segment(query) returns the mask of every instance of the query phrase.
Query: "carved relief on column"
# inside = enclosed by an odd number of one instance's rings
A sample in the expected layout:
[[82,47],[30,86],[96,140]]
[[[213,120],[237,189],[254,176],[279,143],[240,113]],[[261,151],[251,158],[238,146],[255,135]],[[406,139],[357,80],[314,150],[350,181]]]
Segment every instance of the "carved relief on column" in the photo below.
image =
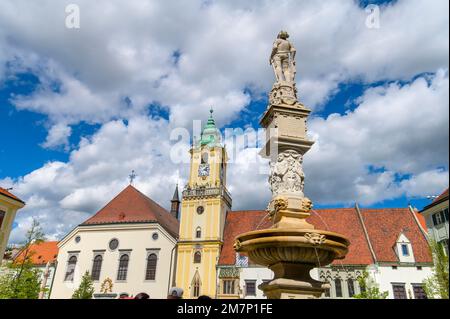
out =
[[303,196],[304,182],[304,175],[302,167],[303,161],[303,156],[297,152],[292,150],[288,150],[279,154],[276,161],[271,163],[271,172],[269,178],[269,183],[274,196],[281,194],[289,194]]
[[269,95],[269,103],[272,105],[287,105],[292,106],[298,104],[297,94],[297,90],[295,84],[285,84],[275,83]]

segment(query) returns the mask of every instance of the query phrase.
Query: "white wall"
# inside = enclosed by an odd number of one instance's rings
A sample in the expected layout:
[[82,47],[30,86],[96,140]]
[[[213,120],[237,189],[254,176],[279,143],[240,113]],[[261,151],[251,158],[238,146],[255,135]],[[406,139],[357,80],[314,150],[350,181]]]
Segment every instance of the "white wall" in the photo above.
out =
[[[174,267],[170,265],[172,250],[175,245],[175,240],[158,224],[124,224],[111,226],[86,226],[78,227],[62,240],[59,245],[58,264],[51,295],[52,299],[71,298],[74,290],[79,286],[80,280],[85,271],[91,272],[95,250],[105,250],[103,254],[103,261],[99,281],[94,282],[95,293],[99,293],[101,284],[106,278],[111,278],[113,283],[113,293],[127,293],[132,296],[142,292],[149,294],[151,298],[167,298],[170,271]],[[155,281],[145,281],[145,274],[148,249],[159,249]],[[120,250],[131,250],[126,281],[116,281],[119,262]],[[73,283],[64,281],[68,260],[70,253],[79,251],[77,264]],[[108,248],[109,241],[116,237],[119,241],[119,246],[114,252]],[[158,232],[158,239],[154,240],[151,235]],[[81,237],[80,243],[74,242],[77,236]],[[173,265],[175,257],[175,252],[172,259]]]
[[380,291],[388,291],[389,293],[388,299],[394,299],[392,283],[404,283],[406,290],[408,298],[414,299],[413,288],[412,284],[422,284],[424,279],[428,278],[432,273],[431,267],[422,267],[422,270],[418,270],[416,266],[398,266],[397,269],[394,269],[390,266],[378,266],[372,273],[376,281],[379,285]]
[[[240,268],[240,278],[239,285],[242,292],[239,298],[250,299],[263,299],[267,298],[263,295],[263,292],[257,287],[264,282],[262,281],[269,279],[269,280],[273,279],[273,273],[270,269],[261,267],[246,267],[244,268]],[[245,296],[245,280],[256,280],[256,296]]]

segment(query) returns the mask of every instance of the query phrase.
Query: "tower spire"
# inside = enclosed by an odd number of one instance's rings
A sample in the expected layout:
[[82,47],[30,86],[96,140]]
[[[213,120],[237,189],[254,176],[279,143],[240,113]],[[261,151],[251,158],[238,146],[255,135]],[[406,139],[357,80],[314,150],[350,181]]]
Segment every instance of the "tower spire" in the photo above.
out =
[[178,184],[177,182],[173,197],[171,201],[171,209],[170,214],[171,212],[172,216],[178,219],[179,215],[179,210],[180,202],[178,188]]

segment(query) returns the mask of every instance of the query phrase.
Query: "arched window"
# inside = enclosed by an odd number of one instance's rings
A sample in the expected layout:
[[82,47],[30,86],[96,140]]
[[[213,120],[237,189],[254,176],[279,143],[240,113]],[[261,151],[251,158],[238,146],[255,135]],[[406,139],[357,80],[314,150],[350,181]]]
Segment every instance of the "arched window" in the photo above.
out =
[[128,266],[129,262],[129,258],[128,254],[123,254],[120,258],[119,262],[119,266],[118,271],[117,280],[126,280],[127,276]]
[[158,259],[156,254],[152,253],[147,258],[147,262],[146,275],[145,279],[148,280],[155,280],[156,275],[157,259]]
[[201,164],[208,164],[208,153],[203,153],[201,156]]
[[103,259],[102,255],[96,255],[94,259],[92,268],[91,275],[92,280],[98,280],[100,279],[100,275],[102,264]]
[[197,227],[196,232],[196,238],[201,238],[201,228],[199,227]]
[[335,285],[336,297],[340,297],[344,296],[342,294],[342,289],[341,280],[340,278],[336,278],[335,281]]
[[65,276],[65,281],[73,281],[74,279],[74,274],[77,261],[77,257],[75,256],[71,256],[68,261],[67,270]]
[[197,297],[200,296],[201,282],[200,277],[198,273],[199,272],[196,272],[193,279],[191,284],[192,286],[192,295],[193,297]]
[[355,291],[354,280],[351,278],[350,277],[347,281],[349,296],[349,297],[353,297],[355,295]]
[[198,251],[194,253],[194,263],[201,263],[201,253],[202,252]]

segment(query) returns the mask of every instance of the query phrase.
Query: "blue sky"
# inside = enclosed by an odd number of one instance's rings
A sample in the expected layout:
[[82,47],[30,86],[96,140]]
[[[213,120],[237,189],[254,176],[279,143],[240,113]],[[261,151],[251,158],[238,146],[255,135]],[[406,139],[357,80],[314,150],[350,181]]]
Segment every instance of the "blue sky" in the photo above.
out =
[[[316,143],[305,156],[306,194],[313,199],[316,207],[348,207],[357,202],[364,207],[404,207],[410,203],[419,209],[430,202],[426,195],[439,195],[448,185],[448,3],[421,0],[373,1],[287,1],[281,6],[275,1],[254,2],[210,1],[206,7],[202,1],[185,3],[171,2],[152,3],[136,2],[130,7],[121,2],[80,0],[81,24],[79,29],[66,28],[62,19],[67,2],[44,1],[40,4],[11,0],[0,4],[0,132],[3,138],[0,143],[0,186],[9,187],[28,203],[16,221],[17,225],[11,237],[14,242],[21,239],[32,217],[38,217],[46,232],[53,238],[59,238],[102,206],[127,185],[127,177],[133,168],[137,173],[136,186],[167,208],[175,183],[183,184],[188,176],[188,165],[175,163],[170,155],[175,146],[170,136],[174,129],[185,128],[191,132],[193,120],[206,120],[210,106],[214,107],[214,116],[222,131],[226,128],[259,127],[259,119],[267,107],[267,96],[275,79],[267,60],[273,40],[280,29],[287,29],[297,50],[297,83],[300,101],[313,110],[308,122],[308,131]],[[235,209],[264,209],[270,197],[266,175],[260,173],[260,163],[251,162],[259,150],[250,146],[240,152],[235,162],[229,165],[228,186],[233,196]],[[364,10],[368,4],[380,4],[379,29],[366,24],[369,13]],[[22,20],[13,19],[20,13]]]
[[[14,137],[6,139],[1,145],[0,169],[0,179],[8,177],[15,179],[25,175],[51,161],[59,161],[68,162],[70,152],[61,148],[55,150],[43,148],[41,144],[45,139],[47,132],[45,125],[46,116],[25,110],[17,110],[10,102],[10,97],[15,94],[28,95],[35,89],[39,80],[31,73],[18,74],[13,80],[6,81],[1,88],[0,93],[0,109],[2,130],[9,136]],[[326,119],[332,113],[344,114],[355,107],[354,100],[361,96],[365,89],[387,84],[387,82],[379,82],[371,85],[364,85],[360,83],[344,83],[340,85],[338,93],[332,96],[326,104],[321,106],[321,110],[312,114]],[[243,127],[250,125],[255,128],[259,128],[259,119],[265,110],[268,102],[265,97],[251,102],[240,114],[237,118],[224,127],[230,128]],[[410,204],[420,209],[429,204],[432,200],[418,196],[410,197],[402,196],[391,200],[387,200],[365,206],[374,208],[393,207],[404,207]],[[73,130],[69,143],[76,149],[81,137],[91,136],[98,129],[99,125],[90,125],[86,123],[82,123],[72,126]],[[149,116],[158,116],[168,119],[168,110],[157,105],[149,107]],[[349,205],[336,203],[329,205],[316,204],[317,208],[346,207]]]

